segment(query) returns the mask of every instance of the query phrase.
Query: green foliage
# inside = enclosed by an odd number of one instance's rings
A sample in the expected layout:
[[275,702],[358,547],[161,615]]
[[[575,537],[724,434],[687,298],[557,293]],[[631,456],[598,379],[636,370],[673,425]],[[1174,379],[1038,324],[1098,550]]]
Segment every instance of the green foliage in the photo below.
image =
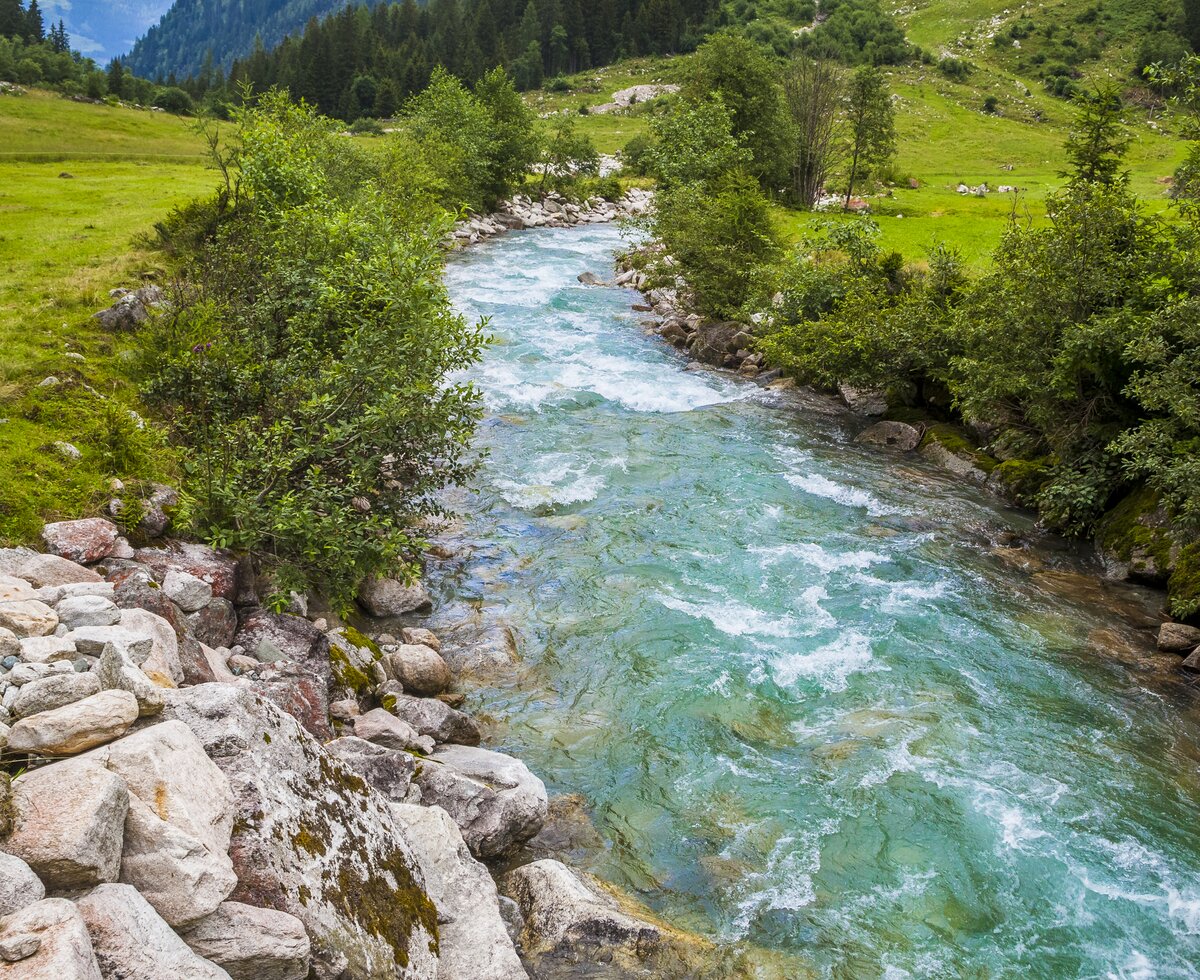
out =
[[752,293],[758,269],[776,259],[781,248],[767,202],[753,177],[740,171],[730,172],[707,184],[689,183],[659,193],[652,225],[654,235],[673,258],[691,290],[696,309],[709,316],[726,319],[736,316]]
[[1075,182],[1096,183],[1109,185],[1128,177],[1119,170],[1132,138],[1122,121],[1123,105],[1119,91],[1109,88],[1075,96],[1077,109],[1074,122],[1064,148],[1071,168],[1061,175]]
[[540,164],[542,175],[540,187],[548,186],[563,193],[581,179],[597,175],[599,168],[599,154],[589,138],[579,132],[574,116],[560,115],[552,119],[542,141],[542,150]]
[[875,171],[882,169],[894,155],[896,145],[895,112],[885,78],[879,69],[865,65],[855,71],[848,85],[846,119],[846,156],[849,162],[845,203],[848,209],[856,185]]
[[687,183],[711,181],[736,168],[751,164],[752,152],[734,135],[732,115],[719,92],[696,101],[680,101],[668,112],[655,118],[650,125],[654,140],[645,151],[647,172],[656,177],[661,188],[667,190]]
[[789,161],[789,124],[775,66],[763,51],[746,38],[721,32],[711,37],[699,48],[691,61],[681,95],[685,102],[702,103],[718,95],[729,114],[731,134],[735,140],[749,151],[751,161],[747,168],[769,189],[781,187],[787,180]]
[[214,542],[246,550],[274,574],[279,589],[316,588],[345,606],[364,575],[404,569],[417,553],[420,520],[439,511],[432,494],[471,472],[468,443],[479,409],[471,386],[447,381],[447,374],[477,359],[483,335],[452,312],[440,280],[440,242],[450,226],[429,197],[395,185],[388,163],[339,136],[329,121],[275,93],[236,113],[232,179],[218,199],[226,210],[217,232],[184,267],[187,281],[194,284],[148,334],[143,366],[145,396],[168,418],[175,440],[194,449],[184,483],[198,531]]
[[906,60],[911,52],[902,30],[892,15],[884,10],[879,0],[823,0],[819,8],[824,18],[817,28],[801,37],[801,49],[815,57],[830,58],[852,65],[871,65],[898,64]]

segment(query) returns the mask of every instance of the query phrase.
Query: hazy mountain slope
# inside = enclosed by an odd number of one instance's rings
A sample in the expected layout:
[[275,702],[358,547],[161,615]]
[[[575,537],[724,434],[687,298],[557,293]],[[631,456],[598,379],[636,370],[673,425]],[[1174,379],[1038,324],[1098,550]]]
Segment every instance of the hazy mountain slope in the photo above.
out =
[[274,47],[287,34],[300,31],[310,18],[323,16],[346,6],[346,0],[176,0],[158,24],[136,43],[128,59],[128,64],[137,74],[151,78],[173,74],[182,77],[199,72],[210,50],[216,67],[228,68],[235,58],[248,54],[253,48],[256,36],[260,36],[266,49]]
[[99,62],[103,62],[129,51],[135,43],[171,6],[171,0],[40,0],[39,4],[48,23],[54,23],[61,19],[70,35],[73,48]]

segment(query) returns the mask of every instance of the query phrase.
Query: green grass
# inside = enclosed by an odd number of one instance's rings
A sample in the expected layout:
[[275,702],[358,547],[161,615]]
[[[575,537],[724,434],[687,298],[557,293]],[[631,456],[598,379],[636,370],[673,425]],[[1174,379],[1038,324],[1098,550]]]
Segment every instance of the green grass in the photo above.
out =
[[[34,539],[42,521],[93,512],[107,496],[110,479],[149,479],[171,471],[171,456],[155,444],[151,430],[139,430],[128,412],[138,406],[127,374],[133,338],[104,332],[91,315],[111,303],[107,293],[112,287],[138,285],[147,276],[162,275],[153,256],[137,248],[134,241],[175,206],[215,186],[215,175],[205,168],[204,145],[186,121],[156,113],[74,103],[44,92],[32,91],[21,97],[0,96],[0,269],[0,453],[0,542],[13,543]],[[57,441],[76,445],[83,457],[71,461],[52,448]],[[61,379],[59,386],[37,387],[48,375]]]

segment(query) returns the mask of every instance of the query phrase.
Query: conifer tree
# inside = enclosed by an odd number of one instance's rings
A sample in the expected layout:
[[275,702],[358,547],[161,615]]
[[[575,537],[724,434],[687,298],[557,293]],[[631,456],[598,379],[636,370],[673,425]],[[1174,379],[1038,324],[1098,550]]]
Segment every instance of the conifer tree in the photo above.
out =
[[0,0],[0,37],[11,37],[15,36],[24,37],[27,24],[26,15],[21,0]]
[[32,43],[39,43],[46,39],[43,16],[36,0],[31,0],[26,15],[26,21],[25,36],[26,40]]

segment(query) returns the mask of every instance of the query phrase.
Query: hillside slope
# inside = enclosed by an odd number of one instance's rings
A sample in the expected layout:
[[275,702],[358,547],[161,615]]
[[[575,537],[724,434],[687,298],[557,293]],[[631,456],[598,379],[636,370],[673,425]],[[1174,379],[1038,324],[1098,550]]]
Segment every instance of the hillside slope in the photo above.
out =
[[346,0],[176,0],[160,22],[135,44],[127,59],[127,64],[136,74],[150,78],[174,74],[183,77],[200,73],[210,52],[215,66],[226,70],[236,58],[250,54],[258,37],[269,51],[288,34],[301,30],[312,17],[322,17],[347,5]]

